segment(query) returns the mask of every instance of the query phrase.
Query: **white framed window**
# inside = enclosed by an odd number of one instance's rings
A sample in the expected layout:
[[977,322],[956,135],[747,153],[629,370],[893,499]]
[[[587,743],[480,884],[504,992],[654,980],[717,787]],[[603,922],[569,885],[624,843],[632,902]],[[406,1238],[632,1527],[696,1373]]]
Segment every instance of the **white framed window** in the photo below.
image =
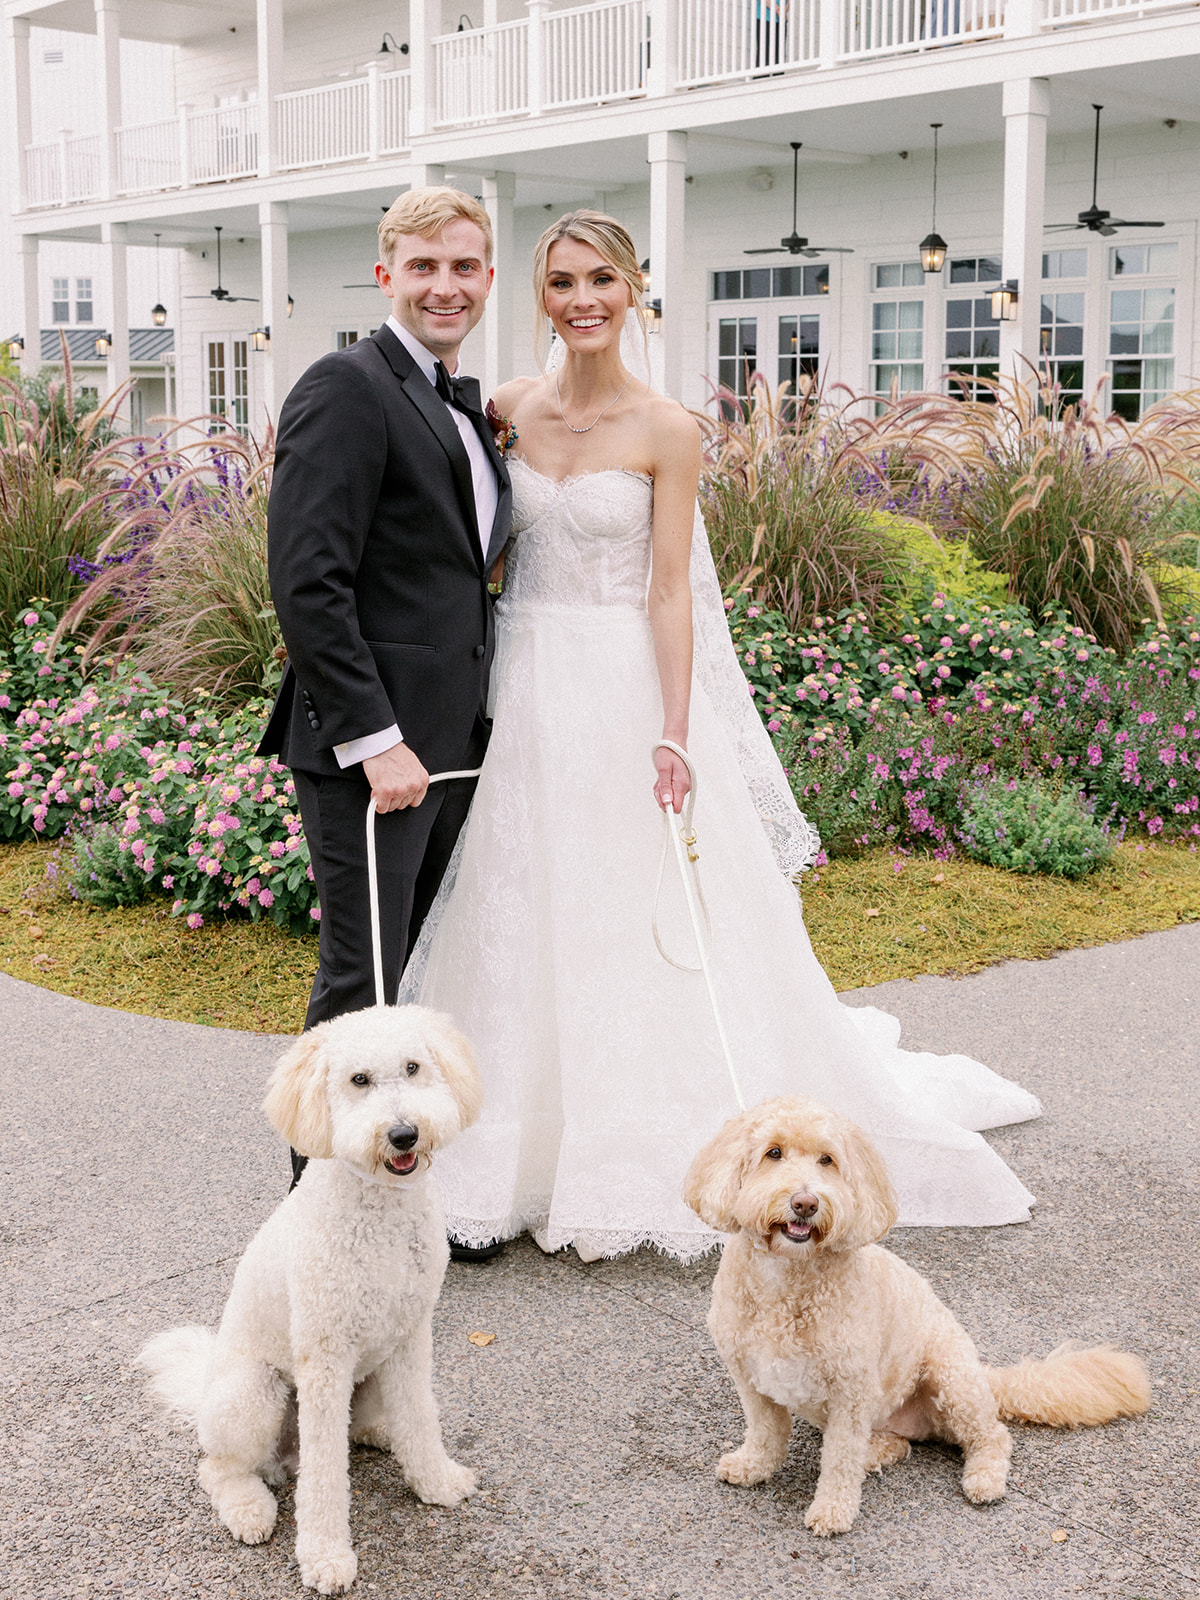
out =
[[[212,418],[225,418],[227,414],[226,371],[225,341],[221,339],[211,339],[205,342],[208,410]],[[218,433],[222,429],[213,421],[210,425],[210,431]]]
[[92,323],[94,306],[93,297],[93,281],[91,277],[80,277],[75,279],[75,322],[83,324]]
[[796,398],[807,395],[817,385],[819,374],[820,348],[820,315],[799,313],[779,316],[777,330],[777,352],[778,384],[788,384],[789,410],[794,412]]
[[1109,277],[1125,277],[1155,275],[1174,276],[1178,270],[1179,248],[1177,242],[1158,242],[1149,244],[1110,246],[1109,257]]
[[1052,383],[1058,387],[1060,405],[1077,404],[1082,400],[1084,381],[1084,346],[1085,292],[1081,289],[1059,292],[1042,290],[1039,367],[1048,372]]
[[1112,411],[1130,421],[1136,421],[1146,408],[1169,395],[1175,382],[1175,286],[1119,288],[1110,290],[1109,365],[1112,381]]
[[919,260],[877,264],[873,269],[873,289],[880,290],[911,288],[924,288],[926,284],[926,276]]
[[949,263],[947,283],[951,286],[962,284],[990,284],[1000,282],[1002,272],[1000,256],[978,256],[952,259]]
[[752,268],[716,271],[711,274],[710,299],[714,301],[745,300],[759,300],[773,298],[805,298],[829,294],[829,266],[823,262],[793,266]]
[[70,278],[57,276],[52,278],[51,320],[56,324],[64,324],[70,322]]
[[247,336],[223,335],[207,339],[204,346],[208,404],[211,433],[223,432],[223,424],[215,419],[225,419],[243,435],[248,433],[250,411],[249,356],[250,342]]
[[899,394],[921,389],[924,385],[924,302],[919,298],[895,300],[876,300],[872,306],[871,358],[871,386],[875,393],[887,396],[895,386]]
[[1042,258],[1042,281],[1050,281],[1062,279],[1085,279],[1088,271],[1088,253],[1085,247],[1075,247],[1044,252]]
[[333,336],[333,349],[338,350],[343,350],[357,342],[360,336],[357,330],[343,329],[335,329]]
[[717,364],[717,380],[720,388],[744,400],[748,395],[751,376],[757,371],[759,317],[753,316],[720,317],[718,325]]

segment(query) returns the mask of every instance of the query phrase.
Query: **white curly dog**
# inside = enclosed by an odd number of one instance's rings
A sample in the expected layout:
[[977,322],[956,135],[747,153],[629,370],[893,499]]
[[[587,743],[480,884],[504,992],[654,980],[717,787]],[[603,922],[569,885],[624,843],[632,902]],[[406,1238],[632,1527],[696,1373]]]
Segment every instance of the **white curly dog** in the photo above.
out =
[[1151,1396],[1140,1360],[1106,1346],[1084,1349],[1061,1346],[1046,1358],[998,1369],[982,1365],[969,1335],[919,1274],[877,1243],[897,1219],[896,1202],[883,1160],[864,1133],[841,1115],[804,1097],[771,1099],[730,1120],[693,1161],[685,1184],[685,1199],[710,1226],[729,1234],[716,1278],[707,1326],[738,1391],[746,1421],[745,1441],[718,1461],[717,1477],[740,1486],[762,1482],[786,1460],[794,1415],[803,1417],[823,1433],[818,1483],[804,1523],[820,1536],[849,1531],[858,1511],[865,1473],[905,1459],[912,1441],[939,1439],[964,1450],[963,1490],[973,1503],[993,1502],[1004,1496],[1012,1441],[1001,1417],[1056,1426],[1096,1424],[1146,1411]]
[[138,1357],[157,1399],[170,1414],[195,1426],[203,1455],[198,1474],[221,1522],[245,1544],[262,1543],[273,1531],[277,1507],[267,1481],[282,1481],[293,1389],[300,1427],[296,1554],[304,1584],[324,1594],[341,1594],[355,1580],[357,1564],[349,1532],[348,1439],[392,1451],[408,1484],[424,1503],[454,1505],[475,1490],[474,1473],[450,1459],[443,1446],[432,1386],[432,1315],[449,1257],[441,1203],[428,1171],[433,1153],[476,1119],[483,1093],[469,1045],[444,1016],[415,1007],[366,1009],[320,1025],[302,1036],[274,1068],[263,1108],[278,1131],[310,1161],[298,1186],[262,1226],[241,1258],[217,1334],[196,1326],[173,1329],[149,1342]]

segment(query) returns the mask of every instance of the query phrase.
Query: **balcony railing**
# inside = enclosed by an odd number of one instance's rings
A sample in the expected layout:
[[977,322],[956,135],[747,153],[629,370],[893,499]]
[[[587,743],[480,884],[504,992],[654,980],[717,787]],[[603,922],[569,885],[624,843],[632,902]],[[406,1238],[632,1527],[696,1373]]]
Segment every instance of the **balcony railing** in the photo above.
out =
[[100,197],[101,184],[100,138],[94,135],[73,137],[65,132],[57,141],[26,147],[26,181],[27,203],[30,207],[75,204]]
[[522,115],[529,111],[529,22],[523,20],[454,34],[434,40],[436,99],[435,126],[463,126]]
[[744,0],[681,0],[677,81],[680,87],[690,87],[816,65],[820,60],[820,0],[761,0],[750,6]]
[[[555,12],[547,0],[530,0],[528,18],[439,37],[432,44],[429,122],[435,129],[461,128],[634,98],[649,93],[654,70],[660,94],[802,71],[988,41],[1005,32],[1007,0],[674,0],[677,43],[665,60],[651,26],[651,0],[604,0]],[[403,152],[410,146],[411,72],[384,73],[373,67],[362,77],[278,95],[274,107],[275,171],[358,164]],[[117,129],[111,182],[116,194],[131,195],[246,179],[264,172],[258,105],[251,101],[210,109],[182,109],[174,120]],[[32,209],[101,200],[105,168],[100,137],[64,135],[25,149],[26,205]],[[1039,0],[1034,30],[1138,17],[1164,11],[1196,11],[1197,0]]]

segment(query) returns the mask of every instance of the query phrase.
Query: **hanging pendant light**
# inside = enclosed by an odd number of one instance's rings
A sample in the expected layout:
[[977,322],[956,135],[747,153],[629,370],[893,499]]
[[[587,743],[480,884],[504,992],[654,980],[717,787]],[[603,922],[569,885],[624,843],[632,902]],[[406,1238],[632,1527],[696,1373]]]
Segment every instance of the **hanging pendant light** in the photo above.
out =
[[937,169],[938,163],[938,133],[942,124],[935,123],[931,125],[934,135],[933,180],[931,231],[921,242],[919,247],[922,268],[926,275],[942,271],[948,247],[936,230]]
[[156,290],[157,302],[152,309],[151,316],[154,327],[163,327],[167,319],[167,311],[161,300],[161,290],[159,244],[161,233],[155,233]]

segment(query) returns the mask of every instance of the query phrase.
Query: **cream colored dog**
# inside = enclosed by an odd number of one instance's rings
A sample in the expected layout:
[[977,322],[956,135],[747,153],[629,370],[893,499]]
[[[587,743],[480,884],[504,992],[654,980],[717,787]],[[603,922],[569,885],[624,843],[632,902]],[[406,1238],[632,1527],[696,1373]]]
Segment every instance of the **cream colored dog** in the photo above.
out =
[[963,1490],[973,1503],[993,1502],[1004,1496],[1012,1441],[1001,1417],[1056,1426],[1099,1423],[1145,1411],[1150,1401],[1146,1372],[1139,1359],[1104,1346],[1082,1350],[1063,1345],[1044,1360],[998,1369],[983,1365],[968,1334],[920,1275],[877,1243],[897,1219],[896,1202],[882,1158],[859,1128],[833,1111],[805,1098],[772,1099],[729,1121],[693,1162],[684,1187],[686,1200],[708,1225],[730,1234],[715,1281],[708,1327],[736,1386],[747,1421],[744,1443],[718,1461],[717,1477],[740,1486],[762,1482],[784,1464],[795,1414],[823,1432],[818,1483],[804,1522],[819,1536],[848,1531],[857,1515],[865,1473],[905,1459],[911,1441],[938,1439],[958,1444],[964,1452]]
[[274,1069],[264,1107],[277,1130],[310,1161],[299,1184],[258,1231],[239,1263],[217,1334],[200,1327],[175,1328],[151,1341],[137,1358],[165,1410],[196,1427],[201,1448],[200,1479],[220,1519],[238,1540],[254,1545],[270,1537],[276,1519],[276,1501],[267,1484],[282,1479],[293,1389],[300,1423],[296,1554],[304,1584],[324,1594],[340,1594],[354,1582],[357,1566],[349,1531],[348,1438],[392,1451],[407,1482],[423,1502],[451,1506],[474,1491],[474,1473],[450,1459],[443,1446],[432,1387],[432,1314],[449,1258],[442,1207],[427,1170],[434,1152],[476,1119],[483,1090],[466,1040],[440,1014],[413,1006],[362,1010],[318,1026],[300,1038]]

